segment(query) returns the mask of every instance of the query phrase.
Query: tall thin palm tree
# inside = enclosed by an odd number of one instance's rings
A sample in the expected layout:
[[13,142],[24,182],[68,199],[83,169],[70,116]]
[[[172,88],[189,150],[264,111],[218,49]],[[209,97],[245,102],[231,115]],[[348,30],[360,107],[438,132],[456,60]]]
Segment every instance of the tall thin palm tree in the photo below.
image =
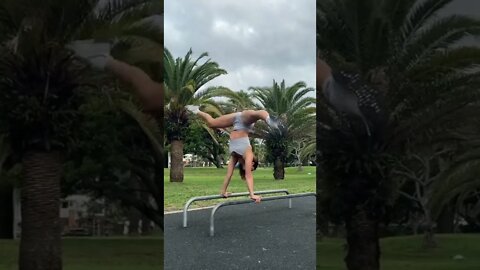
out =
[[[400,1],[386,0],[376,1],[342,0],[338,1],[317,1],[317,45],[323,58],[336,70],[343,71],[348,76],[343,76],[350,89],[358,96],[373,130],[371,138],[355,131],[356,121],[346,119],[340,114],[336,113],[324,102],[324,98],[319,95],[319,151],[321,151],[324,176],[318,186],[322,188],[323,209],[336,209],[329,215],[345,222],[347,230],[348,253],[345,259],[348,269],[379,269],[380,247],[378,241],[378,226],[393,195],[394,187],[390,159],[421,146],[431,145],[432,133],[437,134],[449,131],[441,128],[448,119],[457,116],[471,103],[479,100],[479,92],[473,86],[479,75],[473,68],[480,59],[480,48],[459,46],[458,42],[467,36],[480,34],[480,22],[475,19],[458,15],[437,16],[452,0]],[[459,126],[461,121],[450,122],[449,130]],[[382,110],[367,110],[373,107],[380,107]]]
[[301,139],[305,134],[306,129],[315,130],[315,98],[307,96],[309,93],[313,92],[313,88],[308,88],[304,82],[298,82],[290,86],[286,86],[285,81],[278,83],[274,79],[272,87],[251,87],[252,95],[260,104],[265,109],[274,117],[279,118],[282,123],[279,129],[272,129],[264,125],[260,125],[260,128],[256,130],[256,135],[264,140],[270,156],[273,160],[274,168],[274,179],[284,179],[284,169],[287,156],[290,154],[291,146],[291,141]]
[[227,73],[225,70],[220,68],[218,63],[214,62],[209,59],[201,63],[202,59],[209,55],[204,53],[194,60],[192,58],[192,50],[189,50],[184,57],[175,59],[167,49],[165,49],[164,59],[165,73],[165,99],[167,102],[165,109],[166,131],[167,139],[170,145],[171,159],[170,181],[175,182],[182,182],[184,177],[183,172],[183,142],[188,126],[188,115],[185,106],[190,104],[201,105],[205,107],[204,111],[219,115],[221,114],[219,106],[213,99],[216,95],[216,88],[208,88],[204,90],[200,90],[206,83],[217,77]]

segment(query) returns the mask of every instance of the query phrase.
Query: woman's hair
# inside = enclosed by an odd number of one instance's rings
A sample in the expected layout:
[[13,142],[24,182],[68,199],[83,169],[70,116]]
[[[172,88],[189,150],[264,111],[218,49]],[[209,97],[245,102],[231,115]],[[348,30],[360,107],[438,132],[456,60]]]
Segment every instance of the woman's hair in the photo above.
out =
[[[245,176],[245,170],[241,164],[239,168],[239,173],[241,177],[241,179],[245,180],[246,179]],[[253,170],[257,170],[256,169],[258,166],[258,158],[254,156],[253,159]]]

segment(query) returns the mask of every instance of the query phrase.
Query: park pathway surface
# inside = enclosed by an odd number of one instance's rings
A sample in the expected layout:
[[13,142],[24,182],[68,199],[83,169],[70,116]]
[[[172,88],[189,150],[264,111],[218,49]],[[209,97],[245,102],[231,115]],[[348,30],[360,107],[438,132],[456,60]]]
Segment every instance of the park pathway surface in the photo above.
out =
[[244,270],[253,269],[265,270],[274,269],[315,269],[315,232],[316,228],[315,209],[315,197],[306,197],[292,199],[292,209],[288,209],[288,200],[270,201],[263,202],[259,205],[247,204],[222,207],[217,212],[215,216],[215,237],[209,237],[209,225],[211,209],[189,211],[187,228],[182,228],[182,213],[169,214],[165,215],[165,270],[227,270],[240,269]]

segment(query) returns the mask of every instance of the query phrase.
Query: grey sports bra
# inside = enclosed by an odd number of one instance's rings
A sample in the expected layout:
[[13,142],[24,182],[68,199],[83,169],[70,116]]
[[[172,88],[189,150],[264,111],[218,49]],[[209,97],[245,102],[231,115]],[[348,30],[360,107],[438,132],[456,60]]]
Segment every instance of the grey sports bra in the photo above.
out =
[[240,130],[244,130],[250,132],[252,132],[253,131],[254,123],[251,124],[247,126],[242,120],[242,116],[241,118],[242,112],[237,112],[234,119],[233,126],[233,130],[235,131]]

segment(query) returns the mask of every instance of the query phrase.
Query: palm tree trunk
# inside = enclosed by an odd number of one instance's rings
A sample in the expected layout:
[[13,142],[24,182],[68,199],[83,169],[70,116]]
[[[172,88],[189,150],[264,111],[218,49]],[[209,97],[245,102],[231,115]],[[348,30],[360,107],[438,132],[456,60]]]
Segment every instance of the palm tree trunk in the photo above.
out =
[[179,140],[173,140],[171,143],[171,161],[170,178],[170,182],[183,182],[184,177],[183,170],[183,141]]
[[60,198],[61,194],[60,185],[62,162],[59,154],[55,152],[27,152],[22,161],[24,176],[21,191],[21,215],[22,219],[21,224],[22,229],[21,236],[19,260],[19,270],[62,270],[61,233],[61,225],[59,212],[60,208]]
[[368,212],[364,209],[356,208],[353,212],[351,216],[346,219],[347,240],[348,246],[348,252],[345,260],[348,270],[376,270],[380,269],[380,265],[379,261],[380,255],[380,251],[378,231],[378,221],[370,217]]
[[278,157],[275,159],[274,166],[274,179],[277,180],[283,180],[284,178],[285,173],[284,169],[284,165],[280,157]]

